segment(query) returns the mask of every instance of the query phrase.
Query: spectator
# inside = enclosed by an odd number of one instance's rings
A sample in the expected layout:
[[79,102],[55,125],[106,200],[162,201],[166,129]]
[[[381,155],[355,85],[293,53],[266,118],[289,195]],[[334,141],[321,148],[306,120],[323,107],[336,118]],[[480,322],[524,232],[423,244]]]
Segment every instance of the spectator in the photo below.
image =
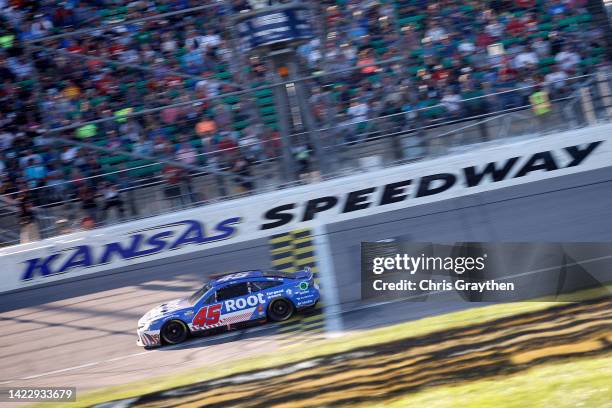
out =
[[133,148],[133,152],[139,155],[148,156],[152,155],[153,153],[153,146],[151,141],[146,139],[145,136],[141,135],[136,143],[134,143]]
[[426,33],[426,37],[430,39],[434,43],[442,41],[446,37],[447,33],[443,26],[442,27],[437,19],[433,19],[431,23],[429,28]]
[[176,153],[176,159],[179,161],[189,165],[197,165],[197,153],[195,149],[187,142],[183,142],[180,146]]
[[[168,124],[173,124],[177,122],[181,116],[182,112],[181,108],[179,107],[169,107],[165,109],[164,109],[161,114],[161,119],[163,123]],[[167,100],[166,104],[174,103],[176,101],[171,101]]]
[[96,224],[96,223],[95,219],[89,216],[86,216],[82,218],[81,223],[81,229],[86,230],[91,230],[95,228]]
[[549,42],[547,39],[538,37],[535,40],[532,44],[532,48],[535,52],[537,55],[538,59],[541,59],[549,57],[551,53],[551,47]]
[[30,34],[33,37],[42,37],[48,34],[51,29],[53,29],[53,23],[48,18],[48,17],[42,14],[37,14],[34,16],[34,20],[30,26]]
[[206,35],[201,38],[201,45],[200,45],[203,49],[207,50],[210,48],[218,47],[222,45],[222,41],[220,36],[216,33],[215,33],[213,29],[209,29]]
[[81,202],[81,209],[85,212],[86,216],[90,218],[97,223],[98,219],[97,214],[98,207],[96,199],[96,193],[92,188],[85,184],[83,184],[79,190],[78,197]]
[[29,149],[24,152],[24,154],[19,160],[20,167],[23,169],[34,164],[39,164],[43,162],[42,157],[38,154],[35,153],[31,150]]
[[581,59],[579,55],[569,46],[565,46],[562,51],[555,56],[555,60],[564,71],[574,71],[577,65]]
[[225,130],[219,133],[220,140],[217,146],[218,151],[222,166],[230,166],[229,164],[236,160],[236,156],[238,152],[238,145],[237,145],[235,136],[231,131]]
[[36,217],[32,204],[28,199],[24,197],[21,201],[19,205],[19,213],[20,235],[20,243],[26,243],[33,242],[39,240],[40,238]]
[[566,7],[564,3],[560,0],[551,0],[548,9],[548,13],[553,16],[559,15],[565,13],[566,11]]
[[565,87],[568,76],[566,72],[561,69],[556,65],[550,73],[546,74],[544,82],[547,87],[548,91],[552,94],[558,96],[562,94]]
[[42,185],[44,180],[47,175],[46,169],[41,163],[37,163],[35,158],[30,158],[26,167],[24,170],[24,174],[26,179],[28,183],[29,188],[36,188]]
[[531,47],[526,47],[524,51],[520,52],[516,57],[514,61],[515,68],[520,69],[529,68],[527,69],[532,69],[536,67],[539,61],[537,52],[536,54]]
[[448,88],[445,92],[444,96],[442,98],[441,102],[447,111],[450,117],[455,118],[459,117],[461,109],[461,96],[455,93],[452,88]]
[[263,139],[264,150],[266,158],[276,160],[281,154],[281,148],[282,146],[279,134],[267,128],[264,132]]
[[243,156],[239,156],[233,164],[232,171],[237,176],[233,179],[238,185],[238,189],[239,193],[250,192],[253,190],[254,186],[252,179],[251,164],[249,160]]
[[368,104],[357,99],[354,99],[351,103],[351,105],[347,111],[348,114],[351,118],[353,123],[365,122],[368,118],[368,113],[369,109]]
[[544,130],[544,126],[546,125],[546,120],[552,110],[552,105],[551,105],[548,92],[544,89],[542,87],[538,86],[529,98],[533,112],[537,119],[541,131]]
[[173,208],[181,207],[185,204],[181,186],[182,177],[181,172],[183,171],[179,168],[172,166],[168,165],[163,168],[163,177],[165,182],[164,191],[165,198],[168,200]]
[[153,152],[154,152],[156,156],[160,156],[164,155],[166,151],[171,150],[171,147],[168,141],[163,138],[163,136],[159,135],[155,137],[153,148]]
[[203,117],[196,125],[196,132],[199,136],[203,137],[212,135],[217,129],[217,127],[214,120],[212,120],[206,117]]
[[49,165],[49,171],[46,184],[44,185],[48,188],[47,202],[52,203],[59,202],[65,199],[64,193],[65,191],[65,182],[63,174],[60,170],[56,169],[54,165]]
[[105,182],[102,188],[102,194],[104,201],[102,220],[106,220],[108,215],[108,211],[113,208],[116,208],[120,219],[124,219],[124,208],[117,185],[107,182]]
[[61,159],[63,163],[68,164],[72,162],[75,158],[79,150],[79,148],[75,146],[64,146],[63,151],[61,155]]
[[302,144],[295,147],[293,151],[296,160],[298,164],[297,174],[299,178],[303,180],[304,178],[308,177],[311,171],[311,164],[310,162],[312,149],[306,144]]

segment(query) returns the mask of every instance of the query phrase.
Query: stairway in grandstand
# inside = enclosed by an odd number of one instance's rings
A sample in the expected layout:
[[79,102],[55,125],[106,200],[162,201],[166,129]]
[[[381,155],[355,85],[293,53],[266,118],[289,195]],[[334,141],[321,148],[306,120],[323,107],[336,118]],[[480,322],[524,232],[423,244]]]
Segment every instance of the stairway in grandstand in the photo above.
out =
[[[258,113],[265,127],[278,132],[277,114],[274,102],[274,97],[272,88],[265,88],[253,92],[255,101],[257,106]],[[251,88],[258,88],[271,84],[266,81],[258,81],[251,84]]]
[[[608,59],[612,59],[612,15],[609,15],[606,10],[606,6],[602,0],[588,0],[587,4],[586,6],[589,12],[593,17],[593,22],[595,26],[600,28],[605,31],[605,35],[607,46],[607,55]],[[602,51],[602,57],[605,51]]]

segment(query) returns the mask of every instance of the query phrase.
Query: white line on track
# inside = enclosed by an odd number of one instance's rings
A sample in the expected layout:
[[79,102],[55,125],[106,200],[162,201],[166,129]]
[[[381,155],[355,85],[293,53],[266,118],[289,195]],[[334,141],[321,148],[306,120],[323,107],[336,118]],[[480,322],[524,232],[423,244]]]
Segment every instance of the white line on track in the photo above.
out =
[[[146,351],[130,354],[99,361],[84,364],[57,370],[46,372],[17,379],[4,381],[0,382],[0,385],[8,384],[17,381],[22,381],[35,379],[90,367],[103,364],[145,355],[149,355],[161,351],[160,348]],[[204,344],[226,338],[236,336],[240,334],[249,334],[265,330],[270,328],[270,326],[261,326],[241,331],[239,331],[222,334],[210,337],[195,339],[187,344],[191,345]],[[179,349],[185,345],[182,344],[178,344],[176,345],[164,347],[164,351],[175,349]]]
[[91,362],[93,363],[89,363],[81,365],[63,369],[56,370],[49,372],[44,373],[30,376],[22,378],[22,380],[29,380],[38,378],[54,374],[62,373],[68,371],[94,366],[100,364],[100,362]]

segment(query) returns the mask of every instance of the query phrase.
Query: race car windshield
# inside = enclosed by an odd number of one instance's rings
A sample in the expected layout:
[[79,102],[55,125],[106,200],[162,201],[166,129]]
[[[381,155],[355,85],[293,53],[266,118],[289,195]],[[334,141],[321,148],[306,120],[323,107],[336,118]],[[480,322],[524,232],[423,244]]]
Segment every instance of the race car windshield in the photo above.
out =
[[189,297],[189,301],[192,305],[196,303],[210,288],[211,290],[211,285],[207,283],[205,284],[204,284],[202,288],[195,292]]

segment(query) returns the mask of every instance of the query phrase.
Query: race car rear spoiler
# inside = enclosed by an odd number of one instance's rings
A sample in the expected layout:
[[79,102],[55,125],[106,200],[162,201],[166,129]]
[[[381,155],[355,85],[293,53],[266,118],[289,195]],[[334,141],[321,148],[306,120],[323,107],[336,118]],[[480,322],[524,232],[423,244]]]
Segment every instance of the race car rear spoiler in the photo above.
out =
[[294,276],[295,276],[296,279],[308,279],[308,280],[312,279],[313,275],[313,273],[310,267],[306,267],[301,271],[296,272]]

